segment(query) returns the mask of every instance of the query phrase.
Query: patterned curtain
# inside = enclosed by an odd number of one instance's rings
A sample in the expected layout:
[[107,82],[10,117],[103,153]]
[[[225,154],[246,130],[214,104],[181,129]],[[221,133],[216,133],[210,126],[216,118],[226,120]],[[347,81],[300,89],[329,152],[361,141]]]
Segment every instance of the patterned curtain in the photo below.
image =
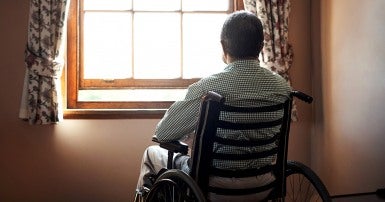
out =
[[69,0],[30,0],[29,20],[27,46],[25,52],[26,72],[19,116],[22,119],[27,119],[30,124],[46,124],[55,123],[62,119],[61,107],[60,78],[62,70],[64,65],[63,50],[61,46],[66,25],[66,17],[68,9]]
[[[293,54],[292,48],[288,41],[289,14],[290,12],[290,0],[243,0],[245,9],[257,15],[262,21],[264,28],[264,36],[265,38],[264,45],[261,56],[262,58],[261,64],[267,68],[281,75],[290,85],[290,80],[288,72],[292,64]],[[297,120],[296,106],[294,103],[292,116],[293,120]]]

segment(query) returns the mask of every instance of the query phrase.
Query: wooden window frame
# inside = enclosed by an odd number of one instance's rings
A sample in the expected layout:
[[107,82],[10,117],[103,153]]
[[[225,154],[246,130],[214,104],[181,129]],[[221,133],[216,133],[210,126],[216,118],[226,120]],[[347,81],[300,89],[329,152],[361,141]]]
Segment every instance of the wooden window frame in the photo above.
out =
[[[99,87],[106,89],[124,87],[129,85],[141,88],[155,87],[166,87],[185,88],[189,85],[199,80],[197,79],[183,79],[178,80],[168,79],[120,79],[110,80],[88,79],[82,81],[79,77],[81,73],[79,69],[81,49],[78,45],[80,33],[79,26],[79,0],[70,1],[67,32],[67,67],[63,73],[63,84],[64,94],[63,98],[64,108],[64,118],[71,119],[115,119],[128,118],[143,119],[161,118],[169,107],[173,102],[168,101],[154,102],[102,102],[78,101],[78,90]],[[243,10],[243,0],[232,0],[231,7],[235,10]]]

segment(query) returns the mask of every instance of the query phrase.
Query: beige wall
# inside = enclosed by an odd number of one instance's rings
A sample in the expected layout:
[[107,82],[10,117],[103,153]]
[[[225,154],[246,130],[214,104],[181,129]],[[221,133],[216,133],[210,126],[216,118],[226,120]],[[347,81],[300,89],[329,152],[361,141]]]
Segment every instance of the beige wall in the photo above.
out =
[[321,26],[315,29],[313,36],[320,36],[320,40],[314,40],[314,55],[321,57],[314,61],[314,72],[320,75],[315,75],[314,94],[320,102],[316,102],[315,119],[315,132],[312,139],[312,159],[313,167],[318,170],[333,194],[341,194],[361,192],[369,192],[385,187],[385,112],[384,108],[385,96],[385,45],[385,1],[379,0],[362,1],[358,0],[315,0],[312,8],[319,11],[317,7],[321,9],[319,13],[313,13],[314,21],[321,21]]
[[[146,146],[150,144],[150,138],[158,120],[130,120],[126,119],[118,120],[65,120],[59,124],[48,126],[31,126],[17,118],[25,69],[23,61],[28,18],[28,0],[0,0],[0,92],[2,96],[0,103],[0,201],[131,201],[136,182],[142,153]],[[311,84],[310,1],[304,0],[292,0],[292,18],[290,28],[290,40],[294,47],[295,59],[291,73],[294,87],[310,93],[312,89]],[[310,166],[310,133],[312,126],[312,106],[299,104],[299,112],[301,121],[293,124],[292,135],[290,146],[290,157],[304,162]]]

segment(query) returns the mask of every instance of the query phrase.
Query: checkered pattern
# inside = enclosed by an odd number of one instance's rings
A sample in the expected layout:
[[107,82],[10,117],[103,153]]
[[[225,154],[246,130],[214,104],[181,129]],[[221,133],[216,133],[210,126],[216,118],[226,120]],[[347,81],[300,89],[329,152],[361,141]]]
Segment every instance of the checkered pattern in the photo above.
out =
[[[184,100],[177,101],[171,106],[157,126],[155,134],[160,141],[180,140],[186,135],[192,133],[196,127],[201,99],[208,91],[213,91],[218,93],[226,98],[226,104],[237,106],[262,106],[271,105],[284,102],[289,96],[291,89],[287,83],[283,78],[267,69],[260,67],[258,61],[254,60],[240,60],[230,64],[221,72],[202,79],[189,87]],[[227,131],[218,131],[218,135],[223,137],[249,140],[269,137],[276,132],[279,128],[270,128],[268,129],[253,131],[247,131],[243,133],[234,133]],[[235,115],[227,114],[221,114],[221,119],[239,122],[243,120],[247,121],[253,119],[268,121],[282,116],[282,113],[262,113],[251,118],[246,114]],[[233,169],[238,168],[242,168],[259,167],[264,164],[271,163],[272,159],[266,159],[259,162],[248,162],[244,161],[234,162],[214,162],[216,167]],[[249,149],[230,147],[225,147],[218,144],[215,149],[224,153],[239,153],[241,154],[250,152]],[[265,148],[254,148],[258,151],[267,149]]]

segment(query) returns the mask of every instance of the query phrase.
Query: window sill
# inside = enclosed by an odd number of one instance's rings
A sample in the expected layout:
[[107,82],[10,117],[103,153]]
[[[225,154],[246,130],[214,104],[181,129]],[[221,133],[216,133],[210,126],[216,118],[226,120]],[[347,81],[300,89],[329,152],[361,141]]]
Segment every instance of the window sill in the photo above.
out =
[[113,110],[109,109],[103,110],[94,110],[96,109],[88,110],[78,110],[68,109],[64,111],[64,119],[161,119],[166,111],[166,109],[152,110],[131,110],[129,109],[125,110],[119,109]]

